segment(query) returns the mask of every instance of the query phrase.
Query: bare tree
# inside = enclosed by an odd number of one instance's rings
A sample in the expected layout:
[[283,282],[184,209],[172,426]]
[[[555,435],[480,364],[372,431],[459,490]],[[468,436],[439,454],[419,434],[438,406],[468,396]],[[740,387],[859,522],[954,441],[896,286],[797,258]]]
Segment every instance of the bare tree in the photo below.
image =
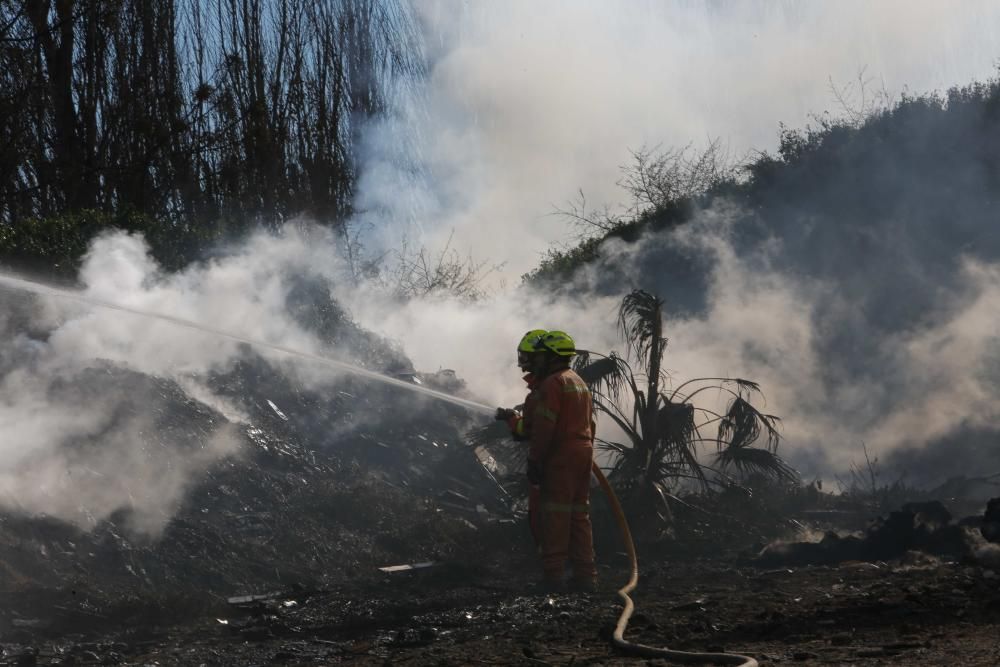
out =
[[633,162],[622,167],[622,177],[618,183],[632,196],[632,213],[639,213],[651,209],[658,209],[683,200],[697,197],[724,182],[735,178],[737,167],[726,146],[716,137],[701,152],[694,150],[690,144],[682,148],[644,147],[631,152]]
[[260,223],[274,228],[300,212],[337,227],[350,215],[356,176],[360,167],[357,140],[367,119],[384,111],[397,75],[422,71],[421,50],[410,6],[401,0],[206,0],[0,0],[0,219],[0,225],[14,225],[75,211],[96,210],[114,214],[132,210],[155,222],[162,238],[187,234],[195,241]]
[[[874,87],[875,79],[867,75],[867,65],[859,70],[855,79],[841,86],[837,86],[834,82],[832,76],[828,78],[828,83],[831,94],[840,109],[842,116],[839,122],[845,123],[851,127],[857,128],[870,118],[889,109],[892,104],[892,97],[886,87],[884,80],[880,81],[878,87]],[[821,124],[828,125],[831,121],[825,118],[820,120]]]
[[620,167],[621,177],[617,184],[629,194],[630,203],[616,212],[611,206],[590,207],[582,190],[564,208],[557,207],[553,213],[567,218],[576,229],[578,241],[599,238],[624,228],[645,214],[657,211],[695,199],[723,183],[737,180],[739,166],[720,139],[714,139],[699,153],[690,144],[682,148],[644,147],[631,152],[632,162]]
[[557,207],[553,213],[567,218],[577,231],[577,241],[584,241],[588,239],[606,236],[625,225],[630,219],[625,212],[614,212],[608,204],[598,208],[589,207],[586,197],[581,188],[574,199],[569,201],[564,208]]
[[379,258],[380,266],[373,271],[368,267],[369,271],[378,275],[381,285],[396,297],[406,300],[434,295],[448,295],[467,301],[474,301],[487,297],[486,279],[502,269],[502,264],[492,265],[487,261],[474,259],[471,255],[463,256],[452,246],[453,232],[447,242],[438,252],[432,252],[425,247],[413,248],[405,239],[399,249],[386,254]]

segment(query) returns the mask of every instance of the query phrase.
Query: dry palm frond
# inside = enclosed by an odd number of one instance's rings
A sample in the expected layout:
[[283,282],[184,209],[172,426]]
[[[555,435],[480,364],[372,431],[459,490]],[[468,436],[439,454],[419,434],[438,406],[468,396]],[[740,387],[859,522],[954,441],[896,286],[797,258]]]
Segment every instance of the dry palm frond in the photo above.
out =
[[[737,397],[731,403],[724,417],[720,420],[718,430],[716,463],[723,469],[731,466],[743,475],[758,473],[776,479],[795,480],[798,474],[776,454],[781,435],[777,432],[778,417],[761,413],[742,397]],[[764,448],[751,446],[760,439],[762,434],[767,434]]]
[[742,392],[760,394],[761,392],[759,384],[753,381],[740,378],[730,378],[728,381],[736,384]]
[[695,412],[694,406],[688,403],[673,403],[661,396],[664,400],[664,404],[660,408],[657,415],[658,425],[658,433],[661,438],[672,441],[688,441],[696,435],[696,430],[694,418]]
[[744,446],[724,449],[718,452],[715,458],[717,464],[724,469],[731,466],[744,476],[755,473],[778,480],[793,481],[798,479],[798,473],[792,468],[775,453],[767,449]]
[[624,298],[619,310],[618,325],[623,340],[632,348],[636,359],[645,360],[654,350],[661,355],[667,344],[667,339],[661,336],[662,328],[662,311],[664,302],[656,296],[637,288]]
[[599,438],[595,438],[595,445],[600,450],[614,453],[620,456],[626,454],[629,449],[630,448],[619,443],[613,442]]
[[[669,395],[665,394],[664,398],[675,402],[681,400],[688,402],[697,394],[709,390],[724,391],[736,397],[744,397],[756,394],[763,396],[758,384],[752,381],[740,378],[714,377],[705,377],[688,380],[682,383],[672,390]],[[683,394],[682,390],[691,385],[695,385],[695,389]],[[729,385],[736,385],[736,390],[732,389]]]
[[606,396],[616,403],[619,399],[622,391],[626,386],[634,384],[632,369],[624,359],[613,353],[607,356],[599,355],[599,359],[591,360],[592,353],[586,352],[579,354],[574,364],[574,369],[592,390]]
[[703,468],[698,458],[695,439],[670,441],[669,446],[664,448],[658,456],[661,462],[657,474],[659,478],[678,477],[686,477],[696,480],[703,489],[707,489],[709,484]]
[[763,414],[741,396],[737,396],[731,403],[723,419],[719,422],[718,437],[719,450],[746,447],[756,442],[764,431],[767,437],[766,450],[774,452],[780,442],[780,435],[776,429],[778,418],[772,415]]
[[657,476],[671,475],[671,471],[687,473],[699,482],[703,487],[707,487],[707,480],[698,461],[697,443],[701,441],[695,421],[695,408],[692,404],[671,402],[661,395],[662,404],[657,415],[657,442],[655,448],[655,457],[661,462]]

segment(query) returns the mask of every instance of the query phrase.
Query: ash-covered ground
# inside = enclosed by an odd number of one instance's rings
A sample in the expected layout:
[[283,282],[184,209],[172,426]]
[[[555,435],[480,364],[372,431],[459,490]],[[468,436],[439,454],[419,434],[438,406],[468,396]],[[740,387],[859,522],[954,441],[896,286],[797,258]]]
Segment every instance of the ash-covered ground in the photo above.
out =
[[[639,660],[616,652],[608,641],[621,607],[614,591],[627,580],[627,562],[606,502],[595,492],[593,508],[602,586],[597,594],[546,594],[536,589],[537,564],[515,483],[499,484],[500,470],[474,444],[490,424],[456,406],[364,379],[343,376],[329,383],[305,382],[246,347],[235,362],[196,378],[206,400],[195,399],[186,383],[94,359],[46,388],[51,401],[70,394],[83,411],[86,396],[114,397],[114,411],[99,430],[61,443],[62,452],[98,452],[106,440],[129,434],[131,450],[161,474],[194,469],[177,500],[154,506],[149,488],[128,488],[133,502],[105,515],[96,514],[81,495],[78,505],[49,517],[5,496],[0,529],[0,665],[97,664],[165,665],[370,664],[631,664]],[[747,493],[739,489],[677,505],[669,531],[636,523],[641,577],[628,637],[650,645],[692,650],[727,650],[752,655],[763,664],[997,664],[1000,653],[995,637],[1000,615],[1000,561],[990,540],[1000,534],[1000,507],[983,503],[915,504],[890,513],[847,503],[808,487]],[[389,353],[370,357],[367,366],[450,391],[462,391],[452,373],[419,373]],[[231,442],[223,454],[190,468],[221,430]],[[122,480],[75,480],[64,478],[68,489],[119,485]],[[66,475],[101,476],[102,467],[67,464]],[[7,374],[24,369],[8,358]],[[121,429],[142,415],[142,427]],[[65,488],[43,490],[61,498]]]

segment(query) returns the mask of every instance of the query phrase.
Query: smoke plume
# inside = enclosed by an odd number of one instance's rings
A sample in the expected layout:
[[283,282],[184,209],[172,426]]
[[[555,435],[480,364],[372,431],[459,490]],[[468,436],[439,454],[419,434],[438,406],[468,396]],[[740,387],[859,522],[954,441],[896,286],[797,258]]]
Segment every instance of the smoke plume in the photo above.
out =
[[[560,298],[528,289],[498,289],[492,302],[471,306],[441,297],[389,307],[370,297],[343,295],[362,322],[400,340],[420,367],[455,366],[481,395],[507,404],[520,400],[512,349],[521,332],[538,327],[567,329],[585,349],[622,349],[612,326],[619,297],[636,286],[655,291],[668,300],[668,366],[678,381],[700,376],[742,376],[761,382],[770,411],[783,416],[784,454],[808,475],[831,475],[859,459],[862,444],[922,483],[1000,463],[984,453],[992,434],[996,346],[988,318],[1000,249],[990,232],[989,176],[981,155],[921,155],[906,152],[907,142],[945,131],[956,146],[978,132],[975,118],[954,119],[950,131],[930,121],[914,121],[909,133],[871,153],[869,163],[826,184],[786,182],[769,193],[778,204],[759,215],[734,203],[716,202],[676,234],[650,235],[633,244],[610,240],[600,249],[601,261],[582,272]],[[1000,44],[997,5],[980,1],[956,7],[933,2],[839,3],[594,3],[509,3],[458,8],[446,2],[423,5],[422,17],[431,67],[421,93],[372,135],[382,138],[362,187],[362,202],[380,201],[397,216],[369,241],[390,245],[406,234],[436,248],[447,240],[479,257],[504,262],[508,286],[536,265],[547,246],[574,243],[573,229],[553,210],[582,190],[590,205],[626,206],[618,169],[641,146],[697,147],[718,136],[736,161],[776,148],[780,125],[797,128],[890,107],[902,93],[919,94],[992,77]],[[418,138],[416,159],[423,167],[423,189],[398,187],[413,171],[400,175],[389,140],[394,131]],[[929,454],[954,441],[969,443],[955,459]],[[853,211],[832,205],[852,201]]]
[[[807,200],[762,216],[736,203],[716,202],[675,233],[605,243],[601,257],[558,293],[514,287],[552,243],[573,243],[573,231],[553,210],[581,190],[592,204],[628,205],[616,183],[632,148],[696,145],[719,136],[737,160],[756,150],[775,150],[780,122],[794,127],[871,102],[860,91],[929,91],[990,76],[1000,47],[1000,7],[991,2],[773,3],[765,0],[744,2],[608,3],[590,2],[421,3],[419,9],[429,66],[426,79],[409,80],[390,115],[365,129],[365,154],[352,226],[372,256],[399,246],[402,239],[437,250],[450,239],[457,250],[504,265],[490,299],[473,303],[438,294],[401,303],[376,285],[356,284],[340,261],[346,250],[332,235],[302,224],[278,238],[262,234],[206,263],[169,275],[153,262],[140,238],[119,234],[96,240],[78,277],[88,297],[165,314],[284,346],[352,358],[356,349],[321,339],[296,316],[292,298],[303,277],[332,291],[361,324],[395,341],[419,370],[455,369],[479,400],[509,406],[523,399],[513,348],[524,331],[539,327],[564,329],[586,350],[622,349],[613,327],[619,298],[635,286],[658,292],[667,299],[668,369],[677,382],[697,376],[742,376],[761,382],[771,411],[784,417],[785,454],[807,474],[843,470],[864,441],[876,453],[915,452],[923,471],[943,471],[940,443],[972,442],[947,462],[967,472],[995,462],[979,452],[994,437],[1000,349],[992,317],[1000,300],[1000,245],[987,229],[995,213],[980,196],[991,176],[959,153],[948,171],[956,188],[939,199],[968,202],[949,227],[931,199],[937,180],[914,180],[922,161],[889,152],[852,180],[879,184],[860,193],[827,183],[829,202],[857,196],[858,210],[891,209],[875,220],[839,216],[833,226],[811,214]],[[30,513],[45,513],[86,525],[128,507],[138,529],[155,533],[183,499],[185,489],[211,462],[238,452],[241,438],[230,426],[203,433],[163,433],[155,417],[168,381],[232,423],[246,418],[246,407],[213,393],[203,378],[230,367],[242,351],[233,341],[128,313],[8,294],[0,321],[7,343],[0,348],[0,505]],[[275,359],[282,370],[318,387],[331,380],[326,371]],[[774,191],[778,200],[815,187]],[[861,73],[867,87],[843,88]]]
[[[5,291],[2,327],[6,342],[0,355],[0,428],[5,435],[0,444],[0,505],[30,514],[48,514],[88,527],[120,510],[129,510],[127,520],[134,530],[156,534],[179,506],[188,487],[219,458],[238,454],[246,439],[239,432],[247,410],[236,398],[219,396],[205,383],[210,374],[225,372],[245,353],[240,343],[170,321],[64,299]],[[140,237],[117,232],[95,240],[79,272],[83,297],[143,312],[164,314],[244,337],[312,353],[334,354],[349,359],[350,350],[322,341],[294,315],[291,296],[304,276],[331,281],[338,268],[327,258],[336,254],[330,235],[317,228],[303,227],[280,238],[262,234],[208,262],[173,275],[160,270]],[[275,368],[306,386],[324,386],[337,377],[331,369],[308,366],[278,355],[270,360]]]
[[1000,7],[986,0],[965,1],[959,9],[946,3],[916,1],[811,3],[750,0],[738,2],[532,2],[528,0],[467,5],[445,0],[418,4],[430,67],[427,78],[409,87],[391,117],[368,132],[370,150],[357,201],[372,226],[369,242],[393,249],[402,236],[439,248],[454,231],[454,244],[478,257],[506,263],[509,284],[534,267],[548,244],[571,241],[565,220],[550,214],[582,189],[592,206],[620,203],[618,167],[630,161],[629,151],[645,146],[699,146],[718,136],[736,161],[755,151],[775,149],[780,123],[801,128],[811,117],[844,111],[832,88],[843,91],[843,102],[861,108],[882,91],[893,97],[905,91],[938,90],[990,76],[1000,49]]

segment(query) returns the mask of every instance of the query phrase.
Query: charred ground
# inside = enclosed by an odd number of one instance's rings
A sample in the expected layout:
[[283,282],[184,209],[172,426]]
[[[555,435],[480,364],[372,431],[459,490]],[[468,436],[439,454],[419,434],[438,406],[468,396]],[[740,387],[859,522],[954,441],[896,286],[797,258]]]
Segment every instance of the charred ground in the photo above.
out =
[[[307,388],[247,349],[237,365],[209,379],[216,396],[238,399],[248,421],[235,425],[240,448],[196,478],[158,536],[139,533],[128,508],[84,526],[8,510],[0,521],[0,644],[6,664],[305,664],[406,662],[412,664],[613,664],[634,661],[611,650],[608,638],[620,608],[613,591],[626,580],[626,562],[604,502],[594,500],[603,590],[591,595],[545,595],[532,588],[536,564],[525,525],[464,435],[477,422],[459,409],[345,377],[323,391]],[[629,636],[644,643],[696,650],[726,649],[755,655],[763,664],[943,664],[953,655],[970,664],[992,664],[997,656],[993,631],[1000,618],[1000,592],[988,541],[993,515],[957,522],[941,504],[911,505],[874,522],[874,510],[806,488],[717,494],[677,506],[671,530],[640,535],[641,583]],[[98,363],[79,378],[91,391],[122,392],[122,413],[155,405],[157,433],[138,445],[149,448],[168,440],[196,447],[225,416],[190,397],[173,381]],[[809,545],[774,543],[776,537],[800,535],[808,525],[830,533]],[[388,574],[380,566],[432,562],[433,566]]]

